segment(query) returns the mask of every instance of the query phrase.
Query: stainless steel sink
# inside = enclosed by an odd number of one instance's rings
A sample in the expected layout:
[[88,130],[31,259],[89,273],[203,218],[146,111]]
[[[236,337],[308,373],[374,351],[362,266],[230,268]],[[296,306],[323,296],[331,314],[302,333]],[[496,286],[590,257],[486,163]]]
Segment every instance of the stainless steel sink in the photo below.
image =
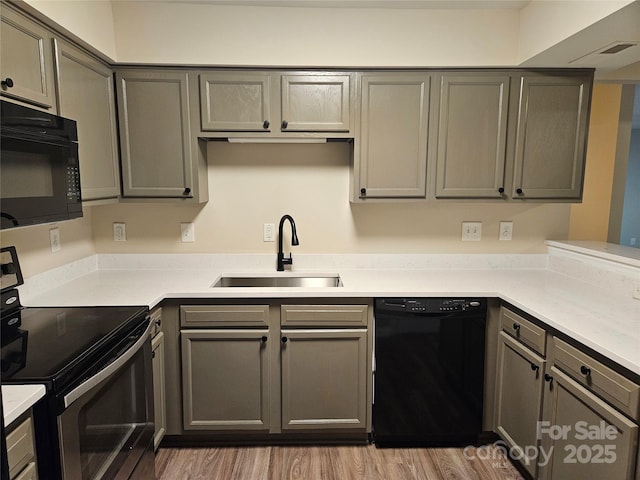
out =
[[287,287],[300,287],[304,288],[313,287],[341,287],[342,283],[340,277],[335,274],[330,276],[273,276],[255,277],[233,276],[221,276],[211,287],[274,287],[278,288]]

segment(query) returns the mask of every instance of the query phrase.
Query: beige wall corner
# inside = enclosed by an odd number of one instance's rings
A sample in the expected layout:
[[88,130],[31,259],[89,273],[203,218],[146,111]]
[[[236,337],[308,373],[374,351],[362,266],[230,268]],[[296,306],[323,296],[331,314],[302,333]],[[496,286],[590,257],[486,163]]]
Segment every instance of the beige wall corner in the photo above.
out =
[[583,203],[572,205],[569,229],[569,240],[582,240],[607,241],[613,179],[622,86],[618,85],[596,84],[593,91],[586,164]]

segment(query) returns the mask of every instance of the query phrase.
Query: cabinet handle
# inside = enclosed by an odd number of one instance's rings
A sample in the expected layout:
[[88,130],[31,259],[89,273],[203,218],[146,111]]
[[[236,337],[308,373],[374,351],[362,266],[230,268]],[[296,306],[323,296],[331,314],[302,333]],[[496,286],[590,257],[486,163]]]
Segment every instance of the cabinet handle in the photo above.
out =
[[266,343],[268,339],[268,337],[266,336],[262,336],[261,339],[262,343]]
[[263,129],[265,129],[265,130],[269,128],[270,124],[271,123],[267,120],[264,120],[263,125]]
[[184,190],[183,195],[186,196],[190,195],[191,191],[192,190],[188,187],[187,186]]
[[553,381],[553,377],[551,375],[547,374],[545,374],[544,379],[547,382],[552,383]]
[[283,120],[282,123],[282,129],[286,129],[288,126],[288,122],[285,120]]
[[286,336],[283,336],[281,339],[282,343],[287,343],[288,339]]
[[156,326],[160,327],[161,325],[161,319],[159,319],[155,321]]
[[14,84],[13,80],[9,77],[7,77],[7,78],[1,81],[0,83],[3,88],[11,88],[15,85]]
[[580,368],[580,373],[585,376],[589,376],[591,373],[591,369],[588,367],[584,365],[583,364]]
[[366,196],[366,188],[361,188],[360,191],[361,196]]
[[504,187],[500,187],[499,189],[498,187],[498,192],[501,194],[503,194],[505,190]]
[[539,366],[533,363],[531,363],[530,366],[531,366],[531,370],[537,372],[539,370]]
[[513,329],[519,334],[521,326],[519,325],[521,324],[515,323],[513,325]]
[[518,188],[517,187],[516,192],[519,195],[523,195],[524,193],[522,189],[523,188]]
[[152,359],[155,358],[156,354],[155,350],[154,352],[153,350],[151,355]]

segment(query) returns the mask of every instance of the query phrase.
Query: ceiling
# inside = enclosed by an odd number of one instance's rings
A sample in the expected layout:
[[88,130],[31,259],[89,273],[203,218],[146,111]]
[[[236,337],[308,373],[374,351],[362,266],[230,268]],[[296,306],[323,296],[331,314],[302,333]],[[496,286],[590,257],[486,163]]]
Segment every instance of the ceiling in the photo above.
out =
[[382,8],[405,9],[521,9],[531,0],[158,0],[167,3],[184,3],[241,6],[285,7],[330,8]]

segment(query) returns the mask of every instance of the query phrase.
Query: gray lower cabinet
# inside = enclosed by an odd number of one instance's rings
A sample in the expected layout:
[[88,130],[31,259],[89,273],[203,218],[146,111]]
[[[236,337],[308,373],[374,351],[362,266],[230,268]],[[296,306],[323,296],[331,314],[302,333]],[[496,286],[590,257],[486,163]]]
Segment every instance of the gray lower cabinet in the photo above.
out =
[[28,416],[22,420],[18,420],[12,425],[7,426],[6,444],[7,448],[6,454],[9,470],[9,480],[38,480],[37,472],[36,455],[33,430],[33,423],[30,411]]
[[281,330],[282,419],[282,431],[300,429],[332,429],[339,428],[362,429],[366,427],[367,385],[367,329],[302,329],[298,330],[285,329]]
[[159,332],[152,338],[152,359],[153,381],[154,409],[154,422],[155,426],[154,441],[154,449],[158,448],[165,434],[167,422],[166,419],[165,359],[165,342],[163,332]]
[[6,6],[3,1],[1,8],[0,49],[0,56],[2,60],[0,67],[0,76],[2,83],[0,90],[0,95],[32,104],[55,113],[55,99],[52,46],[52,35],[48,30],[36,23]]
[[549,459],[541,465],[539,478],[546,480],[632,480],[635,473],[638,436],[638,425],[614,409],[601,399],[560,371],[556,366],[552,366],[546,379],[546,386],[543,419],[540,430],[541,447]]
[[371,198],[426,198],[427,144],[430,77],[429,73],[390,73],[367,73],[361,75],[361,96],[360,129],[354,147],[353,202]]
[[433,123],[433,128],[437,128],[437,140],[432,150],[436,158],[436,179],[435,194],[436,198],[501,198],[505,190],[505,169],[510,83],[510,75],[505,72],[496,73],[482,72],[456,72],[436,75],[434,89],[437,89],[438,101],[434,108],[438,113],[437,121]]
[[55,53],[58,90],[58,111],[60,115],[77,121],[82,200],[91,200],[117,198],[120,193],[120,180],[118,156],[115,97],[112,71],[109,67],[74,46],[55,38]]
[[517,199],[567,199],[580,200],[582,192],[587,133],[593,75],[582,73],[572,74],[563,72],[558,74],[546,73],[526,73],[519,78],[520,92],[517,116],[514,162],[514,175],[511,196]]
[[123,193],[123,197],[164,198],[178,198],[198,202],[207,201],[208,191],[199,183],[206,179],[206,170],[201,172],[204,145],[200,145],[191,128],[190,92],[189,73],[184,71],[144,70],[123,70],[116,73]]
[[183,407],[183,430],[268,430],[270,426],[269,416],[270,410],[270,363],[267,349],[269,333],[267,329],[197,329],[195,330],[181,330]]
[[[500,332],[498,342],[495,419],[497,432],[507,444],[509,448],[516,449],[520,448],[527,452],[529,448],[538,446],[537,427],[541,417],[545,367],[546,363],[544,359],[504,332]],[[523,456],[521,462],[525,469],[535,478],[537,469],[537,458],[530,458]]]

